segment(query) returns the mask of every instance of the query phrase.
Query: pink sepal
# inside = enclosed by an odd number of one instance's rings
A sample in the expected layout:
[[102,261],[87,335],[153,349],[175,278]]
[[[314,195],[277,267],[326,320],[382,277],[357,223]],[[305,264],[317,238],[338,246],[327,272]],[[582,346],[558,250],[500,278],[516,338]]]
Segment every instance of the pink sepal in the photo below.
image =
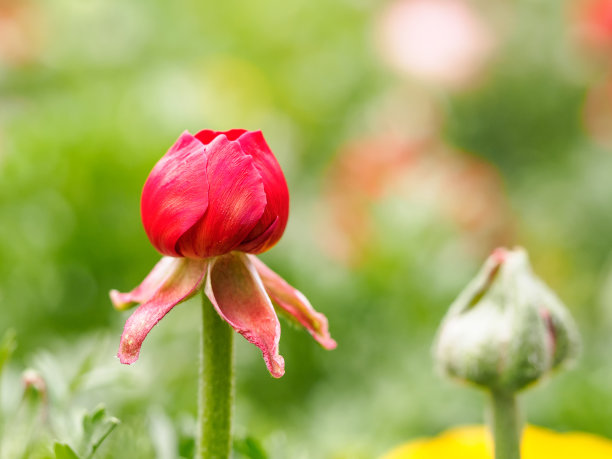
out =
[[250,260],[244,253],[233,252],[210,260],[205,287],[206,294],[221,317],[250,342],[260,348],[269,371],[273,377],[278,378],[284,374],[284,358],[278,354],[278,346],[280,335],[280,325],[273,306],[255,269]]
[[169,257],[165,256],[157,263],[141,284],[131,291],[126,293],[122,293],[117,290],[111,290],[109,294],[115,309],[120,310],[126,310],[137,304],[142,304],[152,297],[159,288],[165,281],[169,277],[173,274],[176,269],[177,258]]
[[248,255],[261,278],[265,288],[273,303],[293,318],[300,324],[307,329],[314,339],[318,342],[326,349],[330,350],[336,348],[337,344],[331,337],[328,330],[328,321],[324,315],[315,311],[308,300],[301,292],[294,288],[268,267],[254,255]]
[[[168,257],[159,262],[139,287],[127,294],[111,293],[111,298],[120,302],[125,301],[131,302],[145,299],[142,303],[127,320],[120,342],[120,347],[118,355],[121,363],[128,364],[135,362],[138,358],[143,341],[151,330],[173,307],[194,295],[202,284],[207,271],[208,260],[201,260],[182,258],[172,258]],[[158,276],[155,270],[164,271],[164,276]]]

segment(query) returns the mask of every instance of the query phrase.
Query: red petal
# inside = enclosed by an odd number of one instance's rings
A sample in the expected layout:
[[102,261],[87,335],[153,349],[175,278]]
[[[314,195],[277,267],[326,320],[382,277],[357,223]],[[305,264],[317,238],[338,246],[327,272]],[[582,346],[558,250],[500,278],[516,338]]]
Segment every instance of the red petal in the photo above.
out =
[[199,140],[204,144],[207,145],[219,135],[224,135],[231,141],[236,140],[243,134],[248,131],[244,129],[235,129],[227,131],[221,131],[203,130],[194,135]]
[[162,259],[157,263],[153,269],[147,276],[142,283],[130,292],[126,293],[122,293],[116,290],[110,290],[110,296],[111,300],[115,308],[119,310],[126,310],[138,303],[143,303],[153,296],[162,284],[175,272],[178,259],[171,257],[162,257]]
[[[127,320],[121,338],[118,356],[122,364],[129,364],[135,362],[138,358],[143,341],[151,330],[173,307],[191,297],[201,285],[207,270],[208,261],[182,258],[173,258],[171,266],[167,267],[169,274],[160,282],[152,295],[140,306],[134,312]],[[144,290],[153,291],[153,284],[151,282]],[[153,272],[144,280],[143,285],[152,278]]]
[[205,291],[220,316],[249,341],[260,348],[269,371],[274,377],[279,378],[284,374],[284,359],[278,354],[278,345],[280,337],[280,324],[270,300],[254,267],[245,254],[233,252],[210,261]]
[[206,148],[208,159],[207,174],[209,186],[208,191],[209,201],[208,210],[202,219],[180,238],[177,248],[183,256],[194,257],[212,257],[225,254],[235,249],[247,236],[260,219],[266,206],[266,196],[261,176],[253,162],[253,158],[242,151],[238,142],[229,140],[223,135],[218,135]]
[[[289,195],[285,178],[279,164],[264,138],[261,131],[245,132],[237,138],[245,154],[251,155],[262,178],[267,200],[267,206],[261,219],[241,245],[239,250],[254,253],[260,253],[272,247],[281,237],[287,224],[289,209]],[[267,233],[265,240],[261,242],[261,237],[263,233]]]
[[262,280],[266,290],[273,302],[285,312],[291,316],[307,329],[312,336],[325,348],[330,350],[335,348],[337,344],[330,336],[328,329],[328,321],[324,315],[315,311],[306,297],[299,291],[294,288],[256,257],[249,254],[249,259],[251,260]]
[[[247,241],[240,244],[239,250],[248,253],[260,253],[270,248],[270,241],[276,232],[279,225],[279,218],[277,217],[263,233],[253,239]],[[258,222],[254,230],[252,230],[250,235],[259,231],[261,227]]]
[[204,145],[192,135],[185,131],[177,141],[155,166],[149,176],[144,186],[141,201],[141,212],[144,228],[152,244],[163,254],[173,256],[179,256],[176,247],[177,241],[188,230],[204,215],[208,206],[208,190],[209,186],[206,174],[207,156]]

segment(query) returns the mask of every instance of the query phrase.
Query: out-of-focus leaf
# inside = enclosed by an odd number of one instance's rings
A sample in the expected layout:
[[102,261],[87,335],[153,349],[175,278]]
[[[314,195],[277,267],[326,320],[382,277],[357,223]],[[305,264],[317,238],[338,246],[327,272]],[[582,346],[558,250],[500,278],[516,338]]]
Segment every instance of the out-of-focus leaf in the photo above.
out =
[[83,436],[80,446],[78,450],[84,458],[91,458],[103,442],[120,422],[117,418],[107,415],[105,407],[101,405],[91,413],[86,413],[83,418],[82,422],[83,428]]
[[234,451],[238,453],[242,456],[246,458],[253,459],[268,459],[268,456],[259,441],[252,437],[246,437],[242,439],[236,439],[233,444]]
[[70,382],[69,389],[71,393],[78,391],[81,387],[86,376],[92,369],[94,366],[95,357],[92,352],[85,357],[81,363],[76,373]]
[[177,436],[171,420],[161,409],[151,409],[149,416],[149,429],[153,446],[155,450],[157,459],[176,459],[179,448],[178,445]]
[[72,449],[69,445],[62,443],[55,443],[54,448],[55,459],[80,459],[79,457]]
[[0,343],[0,376],[2,373],[2,371],[5,365],[10,358],[17,346],[16,333],[13,329],[8,329],[4,334]]
[[47,392],[45,382],[35,370],[30,369],[23,372],[21,376],[21,384],[24,389],[19,403],[15,406],[14,411],[3,413],[1,433],[3,437],[0,441],[0,458],[27,458],[34,457],[33,455],[39,445],[46,440],[46,432],[45,420],[47,413]]

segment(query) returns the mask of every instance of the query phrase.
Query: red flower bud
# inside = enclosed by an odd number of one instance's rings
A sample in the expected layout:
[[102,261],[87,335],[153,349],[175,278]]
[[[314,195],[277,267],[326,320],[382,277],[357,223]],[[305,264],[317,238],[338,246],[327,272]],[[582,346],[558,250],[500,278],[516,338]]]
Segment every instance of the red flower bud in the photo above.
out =
[[141,213],[145,230],[153,246],[164,255],[193,258],[208,258],[236,251],[251,253],[260,253],[272,247],[282,236],[288,219],[289,197],[285,179],[279,165],[260,131],[252,132],[237,129],[225,132],[201,131],[194,136],[185,131],[161,160],[155,165],[144,186],[141,203]]
[[124,310],[136,304],[140,305],[126,322],[118,355],[122,363],[131,364],[137,360],[144,340],[153,327],[172,309],[203,289],[219,316],[235,330],[260,349],[270,373],[276,378],[284,374],[284,359],[279,353],[280,327],[277,310],[304,328],[326,349],[335,349],[336,343],[330,336],[326,317],[315,311],[303,294],[291,286],[252,254],[260,253],[272,247],[282,236],[287,222],[289,200],[287,186],[282,172],[260,131],[233,130],[225,132],[204,130],[193,136],[186,131],[153,169],[144,186],[141,203],[142,220],[148,237],[157,250],[165,255],[139,286],[127,293],[110,291],[111,300],[117,309]]

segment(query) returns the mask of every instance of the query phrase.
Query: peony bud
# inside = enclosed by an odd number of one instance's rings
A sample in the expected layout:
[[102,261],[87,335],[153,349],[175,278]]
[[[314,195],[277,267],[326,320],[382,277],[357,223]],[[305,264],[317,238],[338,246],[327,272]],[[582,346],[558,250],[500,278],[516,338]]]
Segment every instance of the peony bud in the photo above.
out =
[[579,336],[573,319],[555,294],[532,272],[525,249],[519,248],[509,250],[500,248],[494,251],[476,277],[459,296],[451,306],[439,329],[435,349],[436,358],[445,372],[451,376],[497,391],[514,392],[536,381],[566,360],[575,355],[579,346]]

